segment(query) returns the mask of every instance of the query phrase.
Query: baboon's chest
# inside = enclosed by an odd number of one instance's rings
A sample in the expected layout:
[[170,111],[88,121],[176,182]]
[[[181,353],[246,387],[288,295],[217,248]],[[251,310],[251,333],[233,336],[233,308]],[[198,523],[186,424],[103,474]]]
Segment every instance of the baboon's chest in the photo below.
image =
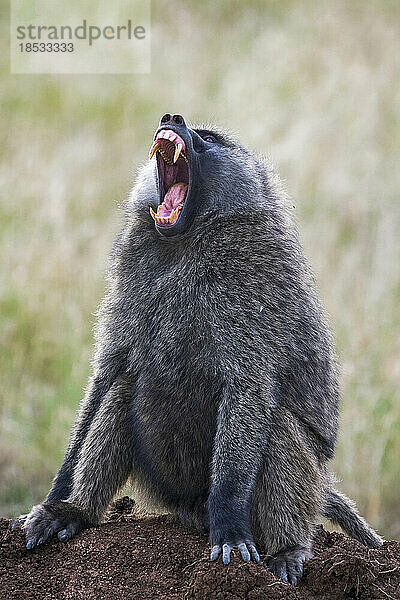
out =
[[142,459],[150,466],[151,473],[155,473],[178,493],[204,490],[208,484],[212,451],[216,431],[219,389],[210,378],[186,363],[184,369],[177,372],[162,372],[153,374],[143,373],[138,388],[134,409],[136,429],[135,438],[140,447]]
[[136,428],[135,437],[140,448],[141,458],[151,466],[150,470],[165,479],[176,489],[196,489],[204,487],[209,478],[210,464],[216,428],[218,406],[221,386],[218,382],[216,352],[212,331],[212,319],[210,315],[210,300],[205,283],[184,272],[178,272],[168,277],[166,273],[155,281],[138,310],[139,318],[135,319],[136,334],[142,349],[139,362],[135,355],[135,364],[139,364],[138,382],[134,407]]

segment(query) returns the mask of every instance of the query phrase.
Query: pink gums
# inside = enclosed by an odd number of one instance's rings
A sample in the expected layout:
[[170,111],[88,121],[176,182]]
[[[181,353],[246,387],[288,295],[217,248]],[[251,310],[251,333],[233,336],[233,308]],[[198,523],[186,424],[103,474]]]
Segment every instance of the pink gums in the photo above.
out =
[[[185,151],[185,143],[181,137],[173,131],[171,130],[161,130],[157,135],[156,139],[165,139],[174,143],[175,145],[180,144],[182,145],[182,151]],[[164,136],[168,133],[168,138]]]

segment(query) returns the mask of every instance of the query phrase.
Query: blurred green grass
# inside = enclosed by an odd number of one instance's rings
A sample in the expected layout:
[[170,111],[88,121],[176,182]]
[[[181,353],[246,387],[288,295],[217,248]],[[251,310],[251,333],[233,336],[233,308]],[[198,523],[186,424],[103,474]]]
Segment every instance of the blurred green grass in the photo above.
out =
[[[103,274],[111,241],[118,228],[117,205],[128,193],[137,166],[145,160],[153,130],[163,112],[179,112],[194,122],[214,121],[236,132],[245,144],[262,153],[271,153],[294,201],[305,249],[314,267],[323,301],[331,317],[341,363],[343,398],[340,437],[334,466],[344,491],[356,499],[361,511],[385,536],[400,537],[400,317],[399,312],[400,290],[400,121],[400,3],[385,1],[227,2],[162,0],[152,3],[152,75],[128,76],[13,76],[8,73],[7,51],[0,56],[2,93],[0,192],[0,418],[0,514],[11,515],[24,511],[44,496],[61,460],[75,409],[90,371],[93,316],[104,289]],[[2,26],[7,28],[7,14],[2,12]]]

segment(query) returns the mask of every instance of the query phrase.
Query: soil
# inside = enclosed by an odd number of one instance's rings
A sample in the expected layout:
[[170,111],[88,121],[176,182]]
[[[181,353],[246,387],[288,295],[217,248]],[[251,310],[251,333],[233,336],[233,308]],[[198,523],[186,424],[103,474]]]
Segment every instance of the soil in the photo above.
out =
[[167,516],[141,517],[135,514],[133,501],[126,497],[115,502],[109,511],[107,521],[98,528],[87,530],[69,542],[62,543],[55,540],[31,551],[26,550],[23,532],[19,527],[12,533],[8,519],[0,519],[0,598],[6,600],[137,600],[194,600],[303,600],[400,600],[400,544],[394,541],[386,542],[380,550],[370,550],[340,533],[330,533],[319,527],[314,544],[314,558],[305,565],[304,577],[299,586],[293,587],[276,579],[263,564],[246,564],[235,555],[230,566],[224,566],[220,563],[210,563],[207,537],[173,522]]

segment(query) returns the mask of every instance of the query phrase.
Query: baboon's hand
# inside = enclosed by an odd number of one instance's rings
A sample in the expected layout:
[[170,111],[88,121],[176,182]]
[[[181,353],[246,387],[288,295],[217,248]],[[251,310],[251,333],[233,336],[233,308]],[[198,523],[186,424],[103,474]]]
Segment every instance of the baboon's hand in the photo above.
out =
[[91,524],[83,511],[78,507],[66,502],[58,502],[53,504],[49,504],[45,503],[34,506],[23,524],[27,542],[26,547],[29,550],[44,543],[48,539],[57,534],[60,541],[66,541],[84,529],[91,526]]
[[211,551],[210,557],[211,561],[215,561],[222,552],[222,559],[224,564],[229,564],[232,550],[237,548],[245,562],[250,562],[251,558],[254,562],[259,562],[260,558],[253,540],[247,515],[236,512],[235,516],[227,514],[225,510],[218,510],[219,503],[210,497],[209,501],[210,531]]
[[303,548],[299,548],[283,551],[267,558],[267,566],[277,577],[295,586],[300,580],[303,573],[303,563],[312,557],[312,552],[307,548]]
[[28,516],[28,514],[24,514],[11,521],[10,526],[12,531],[13,531],[19,526],[23,526]]
[[245,562],[249,562],[252,558],[255,562],[259,562],[260,558],[253,541],[247,541],[239,542],[235,544],[226,542],[222,544],[216,544],[212,546],[211,553],[210,557],[211,561],[215,561],[218,557],[222,551],[223,564],[230,564],[230,559],[231,551],[236,548],[240,551],[242,557]]

